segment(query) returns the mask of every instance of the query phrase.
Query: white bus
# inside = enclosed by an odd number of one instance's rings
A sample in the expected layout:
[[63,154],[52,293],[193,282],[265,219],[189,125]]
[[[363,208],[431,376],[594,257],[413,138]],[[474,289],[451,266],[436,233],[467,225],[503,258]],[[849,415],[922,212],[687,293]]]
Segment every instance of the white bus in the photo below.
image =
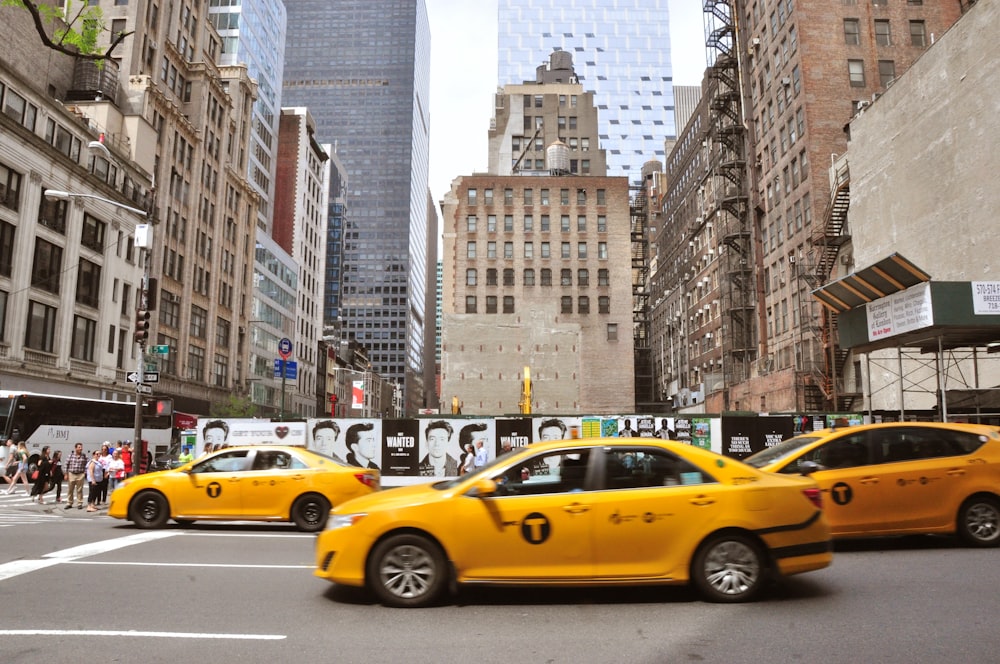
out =
[[[77,442],[83,443],[85,452],[99,450],[103,443],[130,440],[134,439],[135,403],[26,392],[0,391],[0,445],[10,439],[25,442],[32,457],[36,457],[47,444],[51,449],[50,454],[61,449],[64,460]],[[142,436],[151,451],[160,446],[170,446],[172,431],[172,415],[153,416],[143,415]],[[139,446],[133,445],[133,449],[142,454]]]

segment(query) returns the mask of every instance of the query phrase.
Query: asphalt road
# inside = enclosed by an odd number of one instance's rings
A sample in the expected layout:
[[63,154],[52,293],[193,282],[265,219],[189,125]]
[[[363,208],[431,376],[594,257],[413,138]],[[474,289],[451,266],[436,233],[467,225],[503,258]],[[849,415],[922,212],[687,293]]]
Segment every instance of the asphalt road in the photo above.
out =
[[312,576],[313,538],[282,524],[205,524],[145,532],[100,514],[15,503],[0,495],[0,662],[323,662],[636,663],[713,662],[990,662],[999,659],[1000,550],[972,550],[944,537],[874,540],[839,544],[832,568],[781,581],[758,603],[732,606],[707,604],[686,588],[567,590],[464,589],[451,604],[420,610],[388,609],[363,592],[338,588]]

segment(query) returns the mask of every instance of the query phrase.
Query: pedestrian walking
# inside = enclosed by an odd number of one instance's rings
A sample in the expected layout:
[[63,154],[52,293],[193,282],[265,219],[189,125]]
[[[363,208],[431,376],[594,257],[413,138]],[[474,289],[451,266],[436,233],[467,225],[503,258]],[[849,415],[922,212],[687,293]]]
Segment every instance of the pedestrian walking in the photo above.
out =
[[68,492],[66,509],[72,509],[75,503],[78,509],[83,509],[84,503],[83,487],[86,479],[87,459],[83,452],[83,444],[77,442],[67,459],[66,466],[66,471],[68,479],[67,494]]
[[46,491],[50,478],[51,469],[50,450],[50,446],[44,446],[32,475],[33,483],[30,496],[31,494],[32,503],[36,501],[40,504],[44,504],[43,496]]
[[18,461],[17,446],[12,439],[8,439],[3,450],[4,471],[3,480],[9,484],[13,484],[13,478],[16,473]]
[[51,464],[50,481],[50,491],[53,487],[56,492],[55,503],[61,503],[62,484],[65,478],[62,459],[62,452],[58,450],[53,453]]
[[120,451],[117,449],[112,452],[112,459],[109,465],[109,493],[112,494],[121,481],[125,480],[125,468],[124,461],[122,460]]
[[125,477],[132,477],[135,473],[133,454],[131,447],[131,443],[126,440],[122,447],[121,453],[121,457],[124,464]]
[[29,491],[31,486],[27,476],[27,472],[29,455],[25,443],[22,441],[18,443],[17,452],[17,467],[14,475],[11,479],[10,486],[6,493],[11,495],[14,491],[19,478],[24,484],[26,492]]
[[99,489],[99,504],[107,504],[108,489],[110,476],[110,465],[112,460],[111,449],[111,443],[107,441],[102,446],[101,452],[99,459],[103,469],[103,474]]
[[104,478],[104,471],[100,460],[98,451],[94,451],[91,459],[86,466],[86,475],[89,486],[88,503],[87,512],[98,512],[98,504],[101,484]]

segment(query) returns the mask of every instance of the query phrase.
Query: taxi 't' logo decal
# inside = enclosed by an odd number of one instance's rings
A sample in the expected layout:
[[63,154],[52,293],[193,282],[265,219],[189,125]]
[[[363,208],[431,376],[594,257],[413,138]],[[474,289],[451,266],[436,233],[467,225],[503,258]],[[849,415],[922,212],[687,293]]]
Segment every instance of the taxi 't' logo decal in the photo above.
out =
[[523,538],[530,544],[541,544],[549,538],[551,530],[551,526],[549,520],[543,514],[537,513],[531,513],[522,520],[521,527],[521,533]]
[[850,486],[843,482],[836,482],[831,488],[830,492],[832,500],[839,505],[846,505],[852,500],[853,492]]
[[207,485],[206,490],[207,495],[211,498],[217,498],[221,494],[222,490],[221,484],[217,482],[212,482]]

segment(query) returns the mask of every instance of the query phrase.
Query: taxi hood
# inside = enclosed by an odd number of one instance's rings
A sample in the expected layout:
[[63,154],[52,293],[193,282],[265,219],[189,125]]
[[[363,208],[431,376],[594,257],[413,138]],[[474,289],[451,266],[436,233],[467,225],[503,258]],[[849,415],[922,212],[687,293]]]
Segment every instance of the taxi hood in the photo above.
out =
[[339,514],[343,514],[400,508],[406,506],[424,504],[435,502],[453,494],[455,487],[450,487],[446,489],[435,488],[439,483],[427,483],[386,489],[349,500],[337,506],[332,512]]

